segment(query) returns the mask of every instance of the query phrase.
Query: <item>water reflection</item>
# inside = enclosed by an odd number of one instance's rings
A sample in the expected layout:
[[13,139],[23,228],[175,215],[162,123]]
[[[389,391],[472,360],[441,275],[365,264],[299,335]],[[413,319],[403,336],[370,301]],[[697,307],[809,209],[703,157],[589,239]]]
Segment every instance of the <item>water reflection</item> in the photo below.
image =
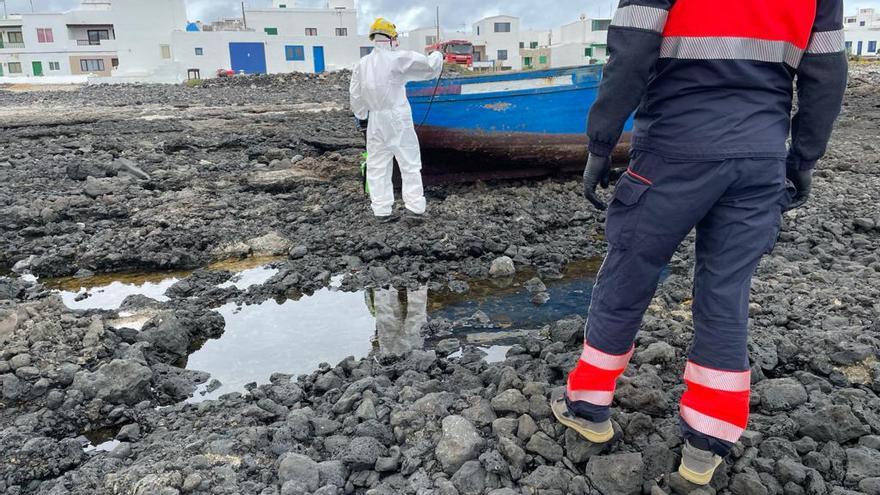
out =
[[[514,346],[498,345],[492,346],[474,346],[474,348],[482,351],[486,356],[482,359],[490,364],[502,362],[506,360],[507,352]],[[448,357],[455,358],[462,357],[464,353],[464,349],[460,349]]]
[[380,356],[395,357],[403,356],[416,349],[422,349],[424,345],[423,329],[428,321],[427,309],[428,299],[428,289],[425,287],[417,290],[405,290],[399,291],[395,289],[369,290],[366,294],[367,303],[376,319],[376,341]]
[[280,270],[263,266],[249,269],[240,272],[236,274],[228,281],[218,286],[222,288],[234,287],[240,290],[245,291],[254,286],[261,285],[269,281]]
[[310,296],[281,303],[271,300],[262,304],[240,307],[233,302],[217,309],[227,322],[222,338],[206,342],[202,348],[190,356],[187,363],[188,368],[207,372],[222,383],[221,387],[200,399],[213,398],[232,391],[240,391],[250,382],[266,383],[273,373],[285,373],[295,375],[311,373],[322,362],[335,364],[348,356],[365,357],[371,350],[371,338],[375,331],[375,320],[363,303],[363,294],[323,289]]
[[231,303],[217,309],[225,319],[226,327],[222,338],[207,342],[187,360],[187,368],[207,372],[223,385],[208,393],[204,386],[192,401],[196,402],[215,398],[230,392],[243,390],[248,382],[266,383],[274,372],[295,375],[312,373],[323,362],[334,365],[349,356],[362,359],[375,350],[381,357],[399,357],[424,346],[423,328],[427,322],[428,289],[424,288],[411,291],[391,289],[356,292],[341,292],[331,287],[297,300],[288,300],[281,303],[273,300],[257,305],[241,306]]
[[93,289],[83,288],[77,291],[61,291],[60,295],[64,303],[68,308],[76,310],[97,309],[115,310],[120,308],[123,301],[129,296],[140,294],[160,302],[168,300],[164,292],[181,279],[173,277],[156,282],[131,283],[119,281],[115,281],[105,286]]
[[[83,278],[71,277],[41,280],[47,287],[57,290],[65,305],[71,309],[78,310],[96,309],[113,310],[119,309],[123,301],[128,297],[134,295],[142,295],[161,302],[168,301],[164,294],[171,286],[192,274],[191,270],[172,272],[125,273],[104,274]],[[232,278],[219,287],[235,287],[241,290],[246,290],[255,285],[263,284],[279,271],[267,265],[273,262],[280,261],[279,257],[252,257],[218,262],[205,267],[210,271],[228,271],[234,274]]]

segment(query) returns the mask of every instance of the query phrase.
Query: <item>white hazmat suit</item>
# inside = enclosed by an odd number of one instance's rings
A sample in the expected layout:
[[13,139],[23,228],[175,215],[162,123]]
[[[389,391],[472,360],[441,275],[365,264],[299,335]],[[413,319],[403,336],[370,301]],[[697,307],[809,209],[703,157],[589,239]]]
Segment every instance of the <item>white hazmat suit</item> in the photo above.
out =
[[426,209],[421,173],[421,155],[410,105],[407,99],[405,86],[408,82],[435,79],[441,75],[443,67],[443,56],[438,51],[429,56],[406,50],[398,50],[390,42],[375,42],[375,48],[372,53],[362,58],[353,71],[350,87],[351,108],[357,118],[363,120],[370,118],[367,133],[367,180],[371,196],[373,213],[378,217],[387,217],[393,214],[394,194],[392,180],[394,158],[396,158],[401,172],[403,186],[402,193],[406,208],[416,214],[423,214]]

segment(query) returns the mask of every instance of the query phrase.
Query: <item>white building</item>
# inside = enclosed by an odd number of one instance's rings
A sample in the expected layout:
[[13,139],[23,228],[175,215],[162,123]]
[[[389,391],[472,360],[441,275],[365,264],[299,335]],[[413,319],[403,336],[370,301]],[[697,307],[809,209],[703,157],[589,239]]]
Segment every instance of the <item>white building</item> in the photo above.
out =
[[845,17],[844,22],[846,45],[847,50],[851,55],[872,57],[876,57],[880,56],[880,52],[878,52],[878,43],[880,43],[880,17],[873,8],[867,8],[865,9],[859,9],[857,15]]
[[187,14],[184,0],[151,0],[147,2],[140,0],[113,0],[112,10],[117,32],[119,66],[112,75],[116,81],[153,81],[160,82],[173,81],[178,70],[173,63],[172,34],[176,30],[185,30],[187,23]]
[[175,29],[183,29],[186,24],[185,0],[152,0],[148,3],[138,0],[83,0],[78,8],[66,12],[48,13],[27,13],[0,20],[0,80],[4,81],[29,79],[37,81],[46,76],[52,76],[52,82],[84,82],[90,78],[126,77],[141,80],[151,74],[159,73],[164,65],[166,71],[171,71],[171,32]]
[[11,16],[6,19],[0,19],[0,78],[22,78],[52,76],[79,76],[85,74],[109,75],[118,62],[116,35],[116,28],[109,1],[99,0],[84,0],[78,9],[61,13],[29,13]]
[[244,12],[245,31],[209,31],[199,32],[175,31],[172,35],[173,56],[181,77],[213,77],[219,69],[248,73],[321,72],[350,68],[373,47],[366,36],[359,36],[357,32],[357,12],[353,0],[329,0],[324,8],[300,8],[292,1],[275,0],[272,8],[248,10]]
[[592,19],[582,14],[578,20],[560,27],[552,36],[552,43],[550,47],[550,66],[555,68],[577,66],[594,63],[604,63],[607,59],[607,35],[611,19]]
[[522,66],[522,60],[520,56],[520,20],[516,17],[502,15],[485,18],[473,24],[472,42],[474,46],[474,58],[475,64],[481,62],[491,62],[497,70],[520,70]]

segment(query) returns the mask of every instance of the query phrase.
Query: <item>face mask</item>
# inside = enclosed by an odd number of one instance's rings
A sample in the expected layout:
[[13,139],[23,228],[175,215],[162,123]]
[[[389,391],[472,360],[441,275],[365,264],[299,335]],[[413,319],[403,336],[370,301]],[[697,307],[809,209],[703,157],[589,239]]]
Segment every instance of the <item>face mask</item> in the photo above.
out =
[[377,40],[373,43],[378,47],[389,48],[393,49],[399,47],[399,40]]

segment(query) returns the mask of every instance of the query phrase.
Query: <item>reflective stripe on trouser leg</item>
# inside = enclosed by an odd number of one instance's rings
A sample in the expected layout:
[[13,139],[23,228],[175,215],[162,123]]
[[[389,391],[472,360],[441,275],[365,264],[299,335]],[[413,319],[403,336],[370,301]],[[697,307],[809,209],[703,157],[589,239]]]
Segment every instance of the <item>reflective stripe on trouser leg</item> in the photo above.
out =
[[737,442],[746,428],[749,415],[750,371],[737,372],[717,370],[704,367],[688,361],[684,376],[687,389],[681,399],[680,413],[682,420],[691,428],[700,433],[731,443]]
[[566,395],[569,401],[589,403],[598,406],[610,406],[612,402],[617,380],[625,370],[633,354],[633,349],[622,355],[614,355],[605,353],[585,343],[581,357],[576,367],[569,375],[567,385]]

